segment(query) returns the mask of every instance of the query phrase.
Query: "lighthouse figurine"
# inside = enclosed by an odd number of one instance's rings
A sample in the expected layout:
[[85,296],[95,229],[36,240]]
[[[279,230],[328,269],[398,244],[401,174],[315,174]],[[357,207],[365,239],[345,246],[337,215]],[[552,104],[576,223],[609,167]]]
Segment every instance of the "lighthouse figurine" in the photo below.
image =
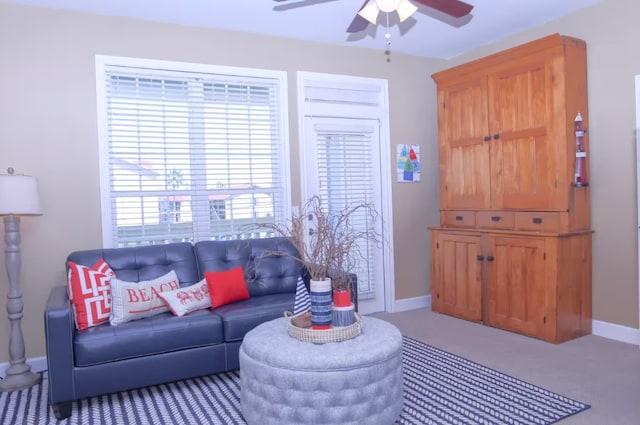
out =
[[588,183],[586,171],[586,154],[584,142],[584,136],[585,132],[583,125],[583,120],[579,111],[574,121],[576,155],[574,178],[574,186],[580,187],[584,186],[588,186]]

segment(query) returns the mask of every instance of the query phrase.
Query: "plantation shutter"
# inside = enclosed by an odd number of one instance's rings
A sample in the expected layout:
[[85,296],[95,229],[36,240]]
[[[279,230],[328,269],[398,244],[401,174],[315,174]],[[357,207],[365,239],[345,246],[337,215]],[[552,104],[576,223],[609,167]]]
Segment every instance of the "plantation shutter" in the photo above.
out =
[[[375,200],[372,181],[372,172],[374,165],[372,153],[373,134],[374,128],[370,126],[341,125],[336,123],[314,125],[315,141],[318,166],[318,180],[317,184],[319,197],[330,213],[337,213],[352,204],[365,203],[373,204]],[[359,249],[363,257],[354,271],[358,276],[359,296],[366,296],[373,293],[375,289],[372,273],[373,267],[368,266],[374,262],[375,248],[374,243],[369,241],[361,241]],[[372,228],[375,224],[370,222],[371,217],[364,210],[354,216],[353,224],[355,228],[368,229]]]
[[233,74],[176,71],[131,66],[105,65],[104,90],[106,118],[107,166],[108,194],[105,198],[109,205],[112,246],[130,246],[144,244],[270,236],[256,228],[257,223],[283,221],[289,204],[288,184],[284,169],[287,153],[283,123],[286,115],[282,102],[282,80],[275,77],[257,77]]

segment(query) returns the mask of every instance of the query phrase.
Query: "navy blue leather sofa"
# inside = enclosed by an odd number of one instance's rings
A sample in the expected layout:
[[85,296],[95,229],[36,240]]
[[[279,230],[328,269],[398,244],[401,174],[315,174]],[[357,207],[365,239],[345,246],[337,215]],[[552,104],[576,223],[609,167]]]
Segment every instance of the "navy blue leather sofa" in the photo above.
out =
[[284,311],[293,309],[297,280],[301,274],[306,277],[306,271],[295,259],[285,255],[268,255],[275,251],[297,255],[297,251],[286,238],[199,242],[195,244],[183,243],[137,247],[78,251],[70,254],[67,259],[90,267],[100,258],[105,259],[120,280],[131,281],[150,280],[175,269],[181,286],[189,286],[201,280],[206,271],[222,271],[243,265],[250,295],[249,299],[215,308],[203,309],[178,318],[169,312],[115,326],[106,323],[79,332],[75,327],[66,284],[52,288],[44,314],[49,383],[49,401],[56,417],[60,419],[70,417],[72,401],[88,397],[232,370],[239,368],[238,354],[240,345],[245,334],[260,323],[283,316]]

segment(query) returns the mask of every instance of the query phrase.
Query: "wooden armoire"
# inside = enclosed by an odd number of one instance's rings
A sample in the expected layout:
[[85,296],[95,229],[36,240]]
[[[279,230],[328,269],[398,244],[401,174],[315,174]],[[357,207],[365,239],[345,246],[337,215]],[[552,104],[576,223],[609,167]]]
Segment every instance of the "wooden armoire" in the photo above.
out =
[[[440,195],[440,226],[430,228],[432,240],[432,310],[557,343],[591,333],[591,257],[590,198],[587,175],[576,184],[576,134],[574,122],[579,113],[587,130],[589,119],[587,100],[586,45],[582,40],[556,34],[434,74],[437,86]],[[588,132],[584,136],[582,160],[589,163]]]

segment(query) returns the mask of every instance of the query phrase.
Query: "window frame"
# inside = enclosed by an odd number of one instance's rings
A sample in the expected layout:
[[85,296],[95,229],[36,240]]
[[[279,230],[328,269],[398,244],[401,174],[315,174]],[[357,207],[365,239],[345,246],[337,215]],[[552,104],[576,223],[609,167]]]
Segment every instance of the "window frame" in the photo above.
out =
[[201,73],[225,76],[244,77],[248,79],[261,78],[277,80],[279,88],[277,95],[280,111],[279,117],[280,135],[279,151],[280,159],[279,170],[283,197],[281,201],[282,217],[276,217],[276,221],[284,220],[291,215],[290,143],[289,138],[288,111],[287,75],[284,71],[224,66],[174,61],[147,59],[102,55],[95,55],[97,117],[98,137],[98,162],[100,174],[100,190],[102,237],[102,244],[104,248],[111,248],[117,246],[113,225],[112,196],[111,191],[109,150],[110,146],[109,134],[108,103],[107,83],[105,78],[108,68],[113,66],[149,69],[150,74],[155,71],[160,75],[186,73]]

